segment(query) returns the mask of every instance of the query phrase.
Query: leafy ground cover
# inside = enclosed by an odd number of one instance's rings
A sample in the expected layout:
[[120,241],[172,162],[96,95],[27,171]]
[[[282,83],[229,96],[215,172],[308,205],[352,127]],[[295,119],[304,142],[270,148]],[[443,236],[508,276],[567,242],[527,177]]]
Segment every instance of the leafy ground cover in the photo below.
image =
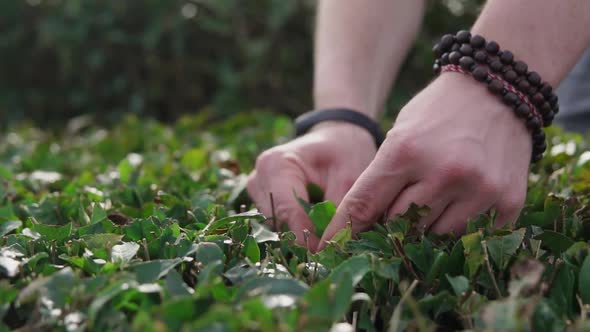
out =
[[[590,328],[586,320],[590,302],[589,209],[590,169],[588,143],[580,137],[561,133],[551,135],[550,156],[532,170],[526,207],[516,225],[510,228],[492,230],[493,213],[470,222],[466,236],[423,235],[412,226],[425,208],[413,207],[406,216],[385,222],[356,237],[343,229],[326,250],[314,255],[293,243],[293,234],[272,232],[265,226],[271,222],[254,210],[243,191],[246,176],[258,151],[286,138],[291,130],[288,119],[258,113],[235,117],[220,124],[209,124],[203,116],[181,118],[173,127],[131,117],[109,129],[92,127],[84,117],[72,121],[58,134],[25,126],[17,127],[0,135],[0,330],[20,329],[24,331],[142,330],[147,331],[380,331],[491,330],[548,331]],[[334,209],[329,202],[308,207],[316,225],[326,223]]]

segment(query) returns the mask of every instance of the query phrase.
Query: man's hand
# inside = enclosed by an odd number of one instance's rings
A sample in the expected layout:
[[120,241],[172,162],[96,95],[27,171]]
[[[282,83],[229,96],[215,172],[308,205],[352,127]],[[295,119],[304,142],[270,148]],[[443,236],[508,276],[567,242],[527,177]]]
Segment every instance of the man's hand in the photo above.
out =
[[[313,225],[295,198],[295,194],[308,201],[306,185],[310,183],[316,184],[325,192],[325,199],[333,201],[337,206],[356,179],[372,160],[376,152],[375,144],[371,135],[364,129],[351,124],[338,122],[325,122],[317,125],[308,133],[286,144],[275,147],[262,153],[257,159],[255,170],[250,176],[247,189],[260,211],[268,217],[275,215],[278,227],[285,224],[294,232],[300,244],[305,245],[304,229],[309,231],[308,250],[316,251],[319,240],[313,234]],[[270,198],[271,192],[274,200],[274,211]]]
[[351,220],[353,232],[365,231],[386,214],[391,217],[404,213],[412,202],[431,207],[430,213],[420,221],[422,226],[438,233],[464,231],[468,219],[493,207],[498,210],[498,224],[514,221],[518,217],[526,195],[527,175],[531,152],[531,139],[523,121],[517,118],[509,107],[504,105],[482,85],[471,78],[458,74],[449,73],[442,75],[407,104],[402,110],[375,158],[346,195],[321,240],[319,249]]

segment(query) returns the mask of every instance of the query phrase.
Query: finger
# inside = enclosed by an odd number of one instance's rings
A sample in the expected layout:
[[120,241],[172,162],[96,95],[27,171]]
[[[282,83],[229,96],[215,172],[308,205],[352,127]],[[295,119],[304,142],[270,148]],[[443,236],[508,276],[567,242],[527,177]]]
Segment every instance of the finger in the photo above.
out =
[[467,222],[470,218],[474,218],[488,210],[489,206],[485,205],[480,202],[468,201],[462,200],[448,206],[438,219],[434,223],[430,228],[430,231],[439,234],[445,234],[449,233],[462,234],[465,232],[467,226]]
[[419,182],[403,190],[391,207],[388,212],[388,218],[391,219],[397,216],[402,215],[407,212],[412,203],[413,203],[419,206],[427,206],[429,210],[428,214],[422,217],[418,226],[419,229],[426,228],[436,220],[440,216],[451,201],[450,195],[444,195],[440,194],[440,190],[434,184],[426,182]]
[[319,251],[326,246],[326,241],[330,240],[337,232],[346,227],[347,223],[351,223],[353,234],[367,229],[374,224],[409,181],[406,175],[405,167],[395,167],[391,161],[395,159],[385,153],[379,152],[375,159],[361,175],[349,191],[344,197],[336,212],[335,216],[326,229],[320,241]]
[[348,176],[344,175],[338,175],[336,176],[331,176],[327,182],[326,188],[325,199],[332,201],[336,206],[340,205],[343,199],[346,194],[351,188],[354,183],[354,179]]
[[304,200],[308,201],[308,196],[305,184],[307,183],[304,172],[299,168],[279,160],[275,160],[275,162],[261,165],[257,165],[257,170],[252,176],[248,186],[248,190],[255,200],[260,211],[268,217],[273,217],[273,222],[279,230],[282,224],[286,224],[292,232],[296,235],[298,243],[304,246],[307,246],[309,250],[315,250],[319,241],[313,232],[314,226],[304,210],[296,199],[295,194]]
[[495,227],[500,228],[508,223],[515,223],[519,216],[524,204],[526,194],[521,194],[512,196],[506,195],[496,204],[497,216],[495,222]]

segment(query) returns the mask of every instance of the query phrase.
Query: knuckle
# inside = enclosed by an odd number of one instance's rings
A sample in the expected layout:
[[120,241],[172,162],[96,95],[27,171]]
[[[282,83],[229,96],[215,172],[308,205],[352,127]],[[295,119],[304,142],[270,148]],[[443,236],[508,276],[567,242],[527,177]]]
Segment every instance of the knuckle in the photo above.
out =
[[442,175],[448,182],[457,183],[463,183],[467,182],[472,183],[480,183],[484,182],[484,174],[480,168],[471,163],[457,160],[449,160],[451,161],[444,162],[441,167],[442,169]]
[[373,209],[372,205],[369,200],[364,198],[358,197],[352,197],[347,200],[345,211],[344,210],[346,221],[350,220],[352,222],[356,224],[365,225],[371,224],[373,217]]
[[262,171],[266,169],[270,166],[274,164],[283,157],[283,152],[277,149],[273,148],[274,149],[270,149],[263,152],[257,157],[256,161],[255,166],[257,170]]
[[394,130],[390,130],[387,134],[386,140],[391,143],[387,144],[393,147],[389,155],[390,158],[396,160],[400,162],[407,162],[415,159],[419,154],[419,153],[416,141],[412,136]]
[[506,199],[500,207],[503,211],[501,211],[505,214],[509,215],[518,213],[522,208],[524,205],[525,199],[524,195],[517,195],[519,196],[514,196],[507,199]]

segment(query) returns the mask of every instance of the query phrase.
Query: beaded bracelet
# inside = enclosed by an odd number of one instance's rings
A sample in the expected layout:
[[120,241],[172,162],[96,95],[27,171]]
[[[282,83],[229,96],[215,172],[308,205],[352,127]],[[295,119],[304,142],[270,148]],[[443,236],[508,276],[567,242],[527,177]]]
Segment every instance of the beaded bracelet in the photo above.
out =
[[553,92],[551,85],[542,81],[538,73],[528,70],[528,66],[522,61],[514,61],[514,55],[509,51],[500,49],[499,44],[493,41],[487,42],[484,37],[477,35],[471,36],[470,31],[460,31],[455,35],[447,34],[442,37],[440,42],[435,45],[433,49],[434,53],[437,58],[433,68],[436,74],[443,72],[457,72],[472,76],[478,81],[486,83],[489,91],[500,96],[503,102],[513,108],[517,116],[524,119],[527,127],[531,133],[533,142],[532,163],[540,160],[546,148],[545,137],[542,127],[550,125],[554,117],[558,112],[558,98]]

